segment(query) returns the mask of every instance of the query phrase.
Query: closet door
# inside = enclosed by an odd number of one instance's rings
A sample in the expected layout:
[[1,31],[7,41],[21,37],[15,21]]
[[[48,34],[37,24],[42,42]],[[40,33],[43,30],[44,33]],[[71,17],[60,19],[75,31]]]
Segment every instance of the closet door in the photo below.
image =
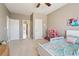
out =
[[42,39],[43,33],[42,34],[43,30],[42,25],[42,20],[40,19],[35,19],[34,22],[34,39]]
[[19,39],[19,20],[11,19],[9,21],[9,30],[8,28],[9,32],[9,38],[10,40],[14,40]]

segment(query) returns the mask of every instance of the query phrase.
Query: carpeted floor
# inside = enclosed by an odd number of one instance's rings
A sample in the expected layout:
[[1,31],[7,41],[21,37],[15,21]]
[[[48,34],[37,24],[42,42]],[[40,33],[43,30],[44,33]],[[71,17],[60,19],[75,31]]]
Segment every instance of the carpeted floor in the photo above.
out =
[[10,56],[38,56],[38,51],[35,49],[39,46],[38,43],[39,43],[43,44],[47,42],[49,42],[43,39],[34,40],[30,39],[25,39],[23,40],[14,40],[9,42],[9,43]]

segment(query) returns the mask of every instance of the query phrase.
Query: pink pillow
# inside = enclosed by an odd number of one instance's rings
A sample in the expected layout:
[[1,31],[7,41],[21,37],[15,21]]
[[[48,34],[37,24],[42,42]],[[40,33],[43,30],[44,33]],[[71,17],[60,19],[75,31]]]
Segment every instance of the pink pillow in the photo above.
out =
[[78,38],[74,37],[68,36],[66,41],[70,43],[76,44],[75,43],[77,39]]

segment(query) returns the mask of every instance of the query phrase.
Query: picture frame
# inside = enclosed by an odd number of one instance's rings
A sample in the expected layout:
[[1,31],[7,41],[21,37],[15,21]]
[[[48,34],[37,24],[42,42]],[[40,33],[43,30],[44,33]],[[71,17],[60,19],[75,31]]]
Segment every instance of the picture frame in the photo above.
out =
[[79,26],[79,18],[78,17],[74,18],[76,17],[72,18],[71,18],[67,20],[67,25],[70,26]]

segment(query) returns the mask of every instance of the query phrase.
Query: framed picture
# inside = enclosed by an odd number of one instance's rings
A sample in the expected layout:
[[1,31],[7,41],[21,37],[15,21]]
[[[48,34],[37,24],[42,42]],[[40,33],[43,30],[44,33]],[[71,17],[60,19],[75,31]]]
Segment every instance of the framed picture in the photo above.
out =
[[78,17],[76,18],[72,18],[68,19],[68,25],[71,26],[79,26],[79,18]]

